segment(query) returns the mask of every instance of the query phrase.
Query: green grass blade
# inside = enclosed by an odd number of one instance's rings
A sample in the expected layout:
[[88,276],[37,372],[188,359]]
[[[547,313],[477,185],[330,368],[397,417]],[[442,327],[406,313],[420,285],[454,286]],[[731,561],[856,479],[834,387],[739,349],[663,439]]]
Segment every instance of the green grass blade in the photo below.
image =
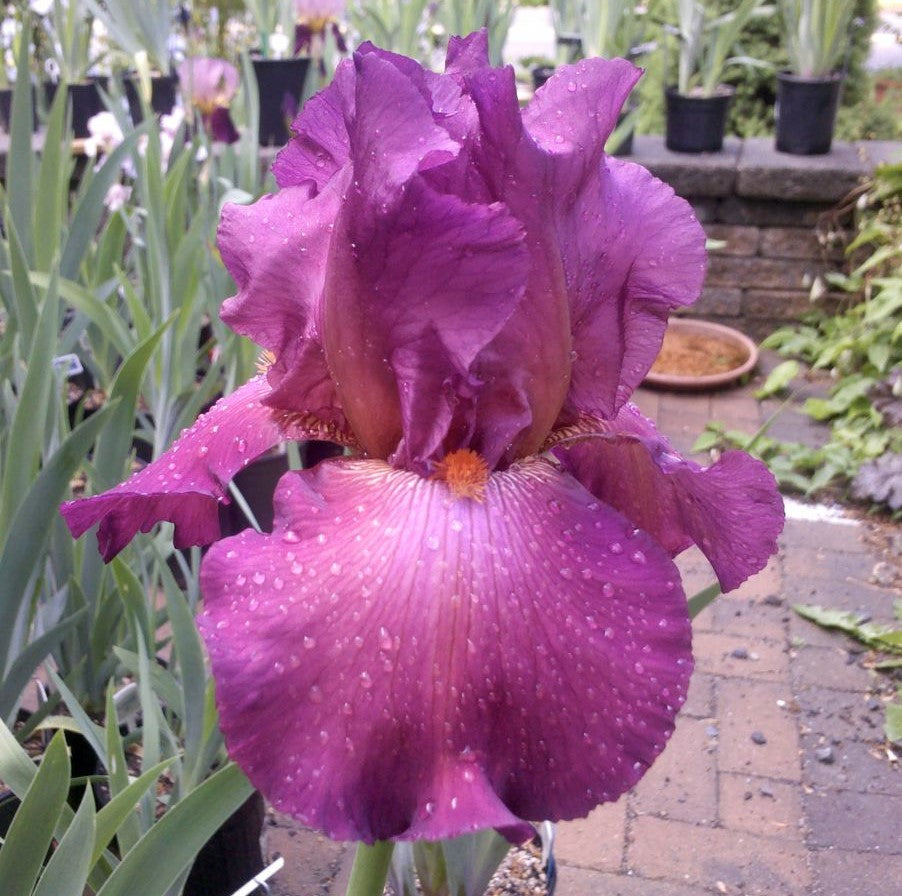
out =
[[46,126],[41,159],[36,182],[38,186],[33,202],[33,228],[34,268],[43,271],[49,271],[58,250],[61,236],[61,224],[66,221],[71,169],[71,151],[68,147],[68,136],[66,130],[67,90],[61,89],[56,91]]
[[[5,228],[12,222],[23,241],[23,251],[30,264],[32,258],[31,229],[32,211],[34,200],[34,157],[32,145],[33,133],[32,104],[29,49],[29,40],[19,40],[20,47],[17,62],[17,75],[12,104],[9,151],[7,158],[5,183],[7,190],[9,213]],[[22,34],[30,34],[30,23],[27,19],[23,24]]]
[[96,896],[156,896],[177,880],[209,838],[252,793],[253,788],[236,765],[229,763],[196,788],[168,811],[126,855]]
[[33,896],[82,896],[92,863],[92,851],[95,839],[96,815],[91,787],[85,787],[81,803],[70,825],[46,866]]
[[[175,761],[176,757],[169,757],[145,771],[137,778],[129,783],[127,787],[111,799],[97,814],[97,825],[92,857],[92,864],[98,860],[106,847],[122,828],[132,815],[137,804],[144,795],[154,784],[162,772]],[[120,848],[124,847],[120,840]]]
[[95,238],[102,218],[106,211],[104,202],[108,189],[120,175],[120,167],[125,158],[132,153],[140,136],[146,134],[150,123],[145,123],[128,133],[122,143],[109,154],[101,167],[94,175],[89,188],[81,198],[73,214],[60,262],[60,274],[63,279],[77,280],[79,268],[87,254],[91,243]]
[[30,786],[36,774],[36,767],[34,763],[22,747],[8,726],[0,719],[0,779],[17,797],[22,798]]
[[129,454],[139,391],[145,370],[165,331],[172,323],[175,317],[170,317],[136,347],[123,363],[117,372],[110,389],[110,399],[120,399],[114,417],[99,439],[95,453],[95,470],[101,474],[101,481],[93,483],[95,493],[103,488],[110,488],[121,479],[125,459]]
[[0,716],[8,721],[23,691],[37,668],[45,658],[86,614],[86,608],[81,608],[29,643],[25,649],[21,651],[12,663],[0,682]]
[[30,896],[53,838],[56,826],[64,807],[69,786],[69,761],[63,736],[61,732],[53,738],[12,822],[0,852],[0,888],[5,896]]
[[22,351],[27,359],[28,365],[9,435],[9,445],[16,447],[6,452],[0,503],[0,540],[4,539],[9,530],[9,524],[26,494],[37,468],[45,438],[46,410],[56,383],[56,376],[51,363],[57,340],[59,324],[59,302],[55,282],[51,282],[43,300],[31,343],[21,344]]
[[694,619],[697,615],[715,600],[722,593],[719,584],[714,583],[691,597],[688,601],[688,608],[690,619]]
[[[127,356],[134,348],[134,340],[118,311],[99,299],[94,292],[73,281],[61,280],[58,285],[59,293],[62,299],[78,311],[86,315],[99,330],[104,338],[111,342],[120,355]],[[41,272],[29,272],[30,283],[45,290],[50,284],[50,276]]]
[[41,553],[50,529],[50,520],[58,511],[58,506],[68,492],[70,479],[100,432],[110,419],[116,406],[109,404],[74,429],[45,465],[31,485],[9,528],[9,533],[0,558],[0,666],[4,671],[11,664],[8,654],[21,599],[36,563],[40,562]]
[[172,630],[180,683],[184,696],[183,735],[187,776],[185,787],[188,791],[199,781],[204,771],[201,766],[204,731],[205,700],[207,679],[202,648],[194,619],[183,594],[165,564],[161,564],[169,620]]

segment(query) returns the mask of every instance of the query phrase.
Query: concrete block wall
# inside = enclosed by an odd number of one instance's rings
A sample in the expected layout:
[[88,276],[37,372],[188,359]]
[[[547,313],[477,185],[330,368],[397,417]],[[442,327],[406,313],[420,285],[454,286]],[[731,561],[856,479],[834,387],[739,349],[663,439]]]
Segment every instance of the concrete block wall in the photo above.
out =
[[[811,307],[810,288],[815,277],[842,265],[848,218],[836,217],[836,210],[879,164],[891,161],[902,162],[902,143],[886,142],[835,143],[829,155],[802,157],[777,153],[771,138],[727,139],[721,153],[691,155],[668,152],[661,137],[641,136],[635,139],[631,160],[640,163],[691,202],[709,237],[724,242],[723,248],[712,250],[704,292],[689,314],[738,326],[758,340],[788,321],[798,320]],[[829,307],[836,305],[838,297],[828,295],[821,301]],[[823,240],[818,230],[831,230],[831,239]],[[818,227],[829,221],[831,227]]]

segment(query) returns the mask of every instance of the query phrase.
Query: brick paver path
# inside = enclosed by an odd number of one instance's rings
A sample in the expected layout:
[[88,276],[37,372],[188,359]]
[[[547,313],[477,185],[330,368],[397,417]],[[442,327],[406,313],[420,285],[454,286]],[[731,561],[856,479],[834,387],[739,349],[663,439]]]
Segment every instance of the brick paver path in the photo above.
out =
[[[670,746],[638,787],[616,804],[602,806],[584,820],[559,824],[556,851],[559,874],[557,896],[703,896],[710,893],[745,896],[886,896],[902,892],[902,770],[887,755],[881,729],[888,682],[867,669],[853,641],[810,624],[791,611],[792,603],[804,602],[866,612],[876,620],[891,621],[893,599],[902,596],[897,589],[875,586],[870,579],[877,556],[863,525],[788,519],[779,554],[762,573],[704,611],[695,622],[696,674]],[[343,896],[352,851],[283,821],[272,826],[268,850],[285,854],[288,866],[273,882],[274,896]],[[733,428],[753,432],[772,408],[759,406],[748,388],[707,396],[639,392],[638,403],[684,453],[711,418]],[[679,558],[688,594],[714,581],[706,560],[694,550]],[[774,428],[802,439],[811,428],[807,419],[788,413]]]
[[[637,788],[618,803],[601,807],[586,819],[558,826],[559,896],[700,896],[711,893],[774,896],[867,896],[902,892],[902,770],[887,755],[882,735],[883,701],[889,682],[865,668],[853,641],[810,624],[791,610],[793,603],[813,603],[869,613],[876,620],[890,621],[899,590],[874,586],[869,579],[878,557],[866,539],[864,525],[788,519],[780,552],[763,572],[701,613],[694,623],[695,677],[670,746]],[[763,412],[747,390],[710,397],[640,393],[639,405],[686,452],[708,419],[713,417],[733,428],[755,431]],[[692,551],[679,558],[688,594],[713,581],[703,556]],[[799,432],[808,423],[791,414],[781,425]]]

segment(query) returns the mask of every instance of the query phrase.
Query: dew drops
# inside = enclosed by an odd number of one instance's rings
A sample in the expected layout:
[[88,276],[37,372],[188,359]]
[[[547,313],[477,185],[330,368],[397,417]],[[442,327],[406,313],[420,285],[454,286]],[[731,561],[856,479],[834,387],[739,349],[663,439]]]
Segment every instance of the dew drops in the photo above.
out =
[[385,627],[381,627],[379,631],[379,645],[381,649],[387,651],[393,649],[393,640],[390,633]]
[[460,532],[463,528],[463,524],[459,519],[455,519],[450,522],[450,527],[452,531],[456,532]]
[[236,449],[238,453],[242,453],[246,452],[247,448],[247,441],[243,438],[238,438],[236,444]]
[[622,546],[619,542],[615,542],[611,544],[609,549],[612,554],[621,554],[623,550]]
[[252,578],[254,583],[258,585],[262,585],[265,582],[266,578],[264,573],[258,571],[253,574]]
[[440,541],[438,537],[434,535],[429,535],[426,540],[426,545],[432,550],[438,550],[440,546]]
[[311,636],[305,636],[303,639],[303,645],[307,650],[311,650],[315,648],[317,643],[315,638]]
[[276,577],[273,582],[273,588],[278,591],[283,589],[284,585],[284,581],[281,577]]
[[207,455],[209,451],[209,447],[205,445],[201,445],[198,450],[198,456],[203,457]]
[[292,544],[297,543],[301,540],[299,536],[294,530],[286,530],[282,536],[282,540],[287,543],[291,543]]
[[605,582],[602,587],[602,594],[608,598],[612,598],[615,594],[615,587],[609,582]]
[[342,568],[341,564],[337,562],[333,562],[330,567],[331,574],[337,576],[341,574]]
[[644,553],[639,550],[635,550],[631,555],[631,559],[633,562],[641,565],[646,563],[646,557]]
[[645,670],[644,665],[640,662],[636,662],[634,665],[634,671],[638,674],[643,674]]
[[240,587],[246,583],[246,578],[243,574],[239,574],[235,580],[235,584]]
[[322,691],[318,685],[314,685],[309,688],[308,695],[310,700],[315,703],[321,703],[323,699],[323,695]]
[[364,671],[359,676],[360,683],[363,688],[367,690],[371,688],[373,684],[373,680],[368,672]]

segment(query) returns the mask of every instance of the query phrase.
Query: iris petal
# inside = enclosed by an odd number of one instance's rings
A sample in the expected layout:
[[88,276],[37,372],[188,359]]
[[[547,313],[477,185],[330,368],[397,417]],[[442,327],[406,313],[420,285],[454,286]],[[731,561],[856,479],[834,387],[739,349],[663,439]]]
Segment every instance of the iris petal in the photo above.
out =
[[674,555],[695,543],[709,559],[724,591],[732,590],[765,566],[769,557],[776,551],[776,539],[783,526],[783,505],[773,476],[764,464],[741,452],[728,452],[707,469],[676,454],[670,444],[636,408],[627,404],[612,423],[602,423],[603,435],[582,441],[570,448],[558,447],[553,450],[568,471],[592,493],[627,516],[636,525],[653,536]]
[[670,310],[693,303],[700,293],[706,266],[704,234],[688,203],[639,165],[607,157],[601,167],[579,187],[571,189],[572,200],[556,218],[571,304],[574,357],[568,409],[612,417],[641,382],[659,351]]
[[103,559],[110,561],[139,531],[148,532],[158,521],[167,520],[175,524],[175,545],[179,547],[209,543],[219,538],[218,503],[225,499],[229,481],[242,467],[284,439],[337,437],[336,433],[283,416],[262,404],[269,390],[264,377],[256,377],[236,392],[221,400],[184,432],[162,456],[121,484],[102,494],[64,504],[61,511],[73,535],[77,537],[99,521],[98,542]]
[[489,477],[484,502],[454,498],[444,484],[373,461],[334,461],[283,478],[276,495],[276,525],[271,536],[246,532],[212,547],[201,568],[205,607],[201,622],[218,687],[221,722],[230,753],[275,805],[338,839],[438,839],[493,825],[519,837],[528,831],[517,819],[576,817],[633,786],[663,747],[685,694],[691,667],[690,629],[677,571],[662,548],[545,460],[533,460]]
[[267,401],[276,406],[314,414],[337,422],[342,419],[341,405],[324,356],[322,342],[322,298],[333,227],[339,201],[337,191],[331,187],[314,196],[310,184],[282,189],[251,205],[225,205],[217,237],[223,260],[239,288],[237,294],[224,302],[220,314],[228,325],[272,352],[276,360],[268,375],[273,392]]

